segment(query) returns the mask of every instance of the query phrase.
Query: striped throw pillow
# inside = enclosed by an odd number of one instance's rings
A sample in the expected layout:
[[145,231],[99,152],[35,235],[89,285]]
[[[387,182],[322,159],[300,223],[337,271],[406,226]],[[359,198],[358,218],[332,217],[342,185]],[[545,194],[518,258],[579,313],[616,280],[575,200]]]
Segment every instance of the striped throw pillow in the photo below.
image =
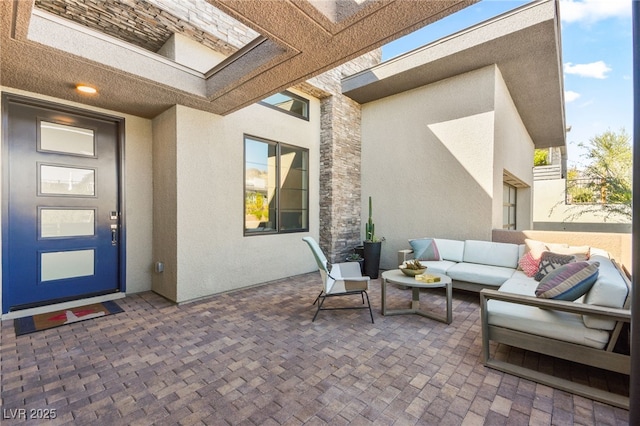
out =
[[563,265],[552,271],[541,280],[535,291],[536,297],[569,301],[574,301],[589,291],[597,279],[599,270],[599,262],[593,262],[581,261],[579,262],[574,262]]

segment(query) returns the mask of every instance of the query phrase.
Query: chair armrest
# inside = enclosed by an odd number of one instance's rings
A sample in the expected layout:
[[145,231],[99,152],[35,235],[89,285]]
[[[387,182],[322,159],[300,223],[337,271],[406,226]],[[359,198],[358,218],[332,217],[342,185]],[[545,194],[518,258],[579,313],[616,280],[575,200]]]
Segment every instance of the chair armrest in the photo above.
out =
[[411,249],[403,249],[398,251],[398,265],[400,265],[407,260],[409,260],[413,258],[412,253],[415,252]]
[[[362,276],[359,263],[357,262],[344,262],[340,263],[333,264],[331,269],[330,274],[334,279],[347,279],[346,277],[351,280],[358,281]],[[363,278],[369,279],[369,277],[365,277]]]
[[337,279],[335,280],[346,281],[362,281],[362,282],[366,281],[370,281],[370,277],[368,276],[359,276],[357,277],[333,277]]
[[631,311],[628,309],[613,308],[551,299],[546,299],[488,289],[482,289],[480,292],[480,298],[481,306],[486,308],[486,301],[490,299],[525,305],[533,306],[546,309],[555,310],[579,314],[597,315],[618,321],[631,322]]

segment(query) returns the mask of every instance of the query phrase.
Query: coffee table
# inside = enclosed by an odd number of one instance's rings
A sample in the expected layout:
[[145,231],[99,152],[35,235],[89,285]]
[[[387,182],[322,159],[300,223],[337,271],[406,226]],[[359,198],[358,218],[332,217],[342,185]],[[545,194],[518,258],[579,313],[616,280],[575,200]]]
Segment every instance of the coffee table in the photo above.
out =
[[[428,274],[440,277],[440,282],[429,283],[418,281],[413,277],[406,276],[400,269],[386,271],[382,273],[381,287],[382,305],[382,315],[416,314],[450,324],[452,321],[452,283],[451,278],[445,275],[441,274],[427,272]],[[421,310],[419,300],[420,288],[446,288],[447,309],[446,316],[432,313]],[[397,309],[391,310],[386,308],[386,288],[388,283],[411,287],[412,291],[411,309]]]

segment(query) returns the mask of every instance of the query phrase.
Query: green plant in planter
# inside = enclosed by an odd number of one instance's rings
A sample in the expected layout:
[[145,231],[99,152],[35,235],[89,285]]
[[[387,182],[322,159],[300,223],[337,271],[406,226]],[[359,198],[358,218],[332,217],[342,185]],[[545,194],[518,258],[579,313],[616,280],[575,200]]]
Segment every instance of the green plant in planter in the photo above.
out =
[[379,239],[375,234],[375,224],[373,223],[372,212],[372,198],[373,197],[369,196],[369,215],[367,223],[365,225],[365,241],[370,242],[376,242],[383,241],[385,238]]
[[363,257],[359,254],[354,252],[347,255],[346,260],[349,261],[358,261],[363,260]]
[[378,279],[381,251],[381,245],[385,238],[380,238],[375,235],[375,227],[372,216],[372,198],[369,196],[369,217],[365,227],[364,256],[364,275],[368,276],[373,279]]

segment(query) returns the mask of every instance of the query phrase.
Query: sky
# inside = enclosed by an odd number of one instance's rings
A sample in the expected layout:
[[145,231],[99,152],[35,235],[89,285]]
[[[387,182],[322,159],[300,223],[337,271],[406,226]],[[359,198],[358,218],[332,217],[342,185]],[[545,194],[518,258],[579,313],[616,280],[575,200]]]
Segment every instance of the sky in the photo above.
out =
[[[585,150],[578,147],[579,143],[588,144],[591,139],[608,130],[618,132],[623,129],[632,138],[633,124],[632,28],[631,14],[632,0],[560,0],[560,11],[566,124],[572,128],[567,134],[567,147],[568,167],[582,168],[586,163]],[[483,0],[473,5],[384,46],[382,50],[383,61],[397,56],[531,2],[530,0]]]

